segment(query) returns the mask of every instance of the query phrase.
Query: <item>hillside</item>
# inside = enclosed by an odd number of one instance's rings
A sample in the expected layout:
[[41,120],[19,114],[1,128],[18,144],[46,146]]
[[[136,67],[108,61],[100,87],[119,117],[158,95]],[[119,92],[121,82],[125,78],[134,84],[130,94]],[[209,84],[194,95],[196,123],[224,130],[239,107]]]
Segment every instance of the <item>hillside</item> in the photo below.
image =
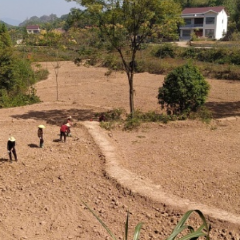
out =
[[[104,221],[119,239],[122,234],[127,211],[130,211],[130,235],[139,221],[144,223],[140,240],[166,239],[184,212],[191,207],[198,208],[206,214],[212,226],[212,240],[221,240],[226,239],[239,240],[240,227],[236,222],[240,214],[238,201],[239,185],[239,139],[240,129],[239,118],[240,112],[239,99],[240,83],[235,81],[208,80],[211,86],[211,91],[208,100],[208,105],[219,118],[208,125],[195,121],[172,122],[166,125],[156,123],[144,125],[136,131],[124,132],[119,129],[107,131],[98,127],[98,122],[93,118],[95,112],[106,111],[112,108],[122,107],[128,110],[128,86],[125,74],[118,73],[105,77],[106,68],[78,67],[71,62],[62,62],[59,71],[59,101],[56,101],[56,80],[52,63],[42,63],[50,72],[49,78],[36,84],[37,92],[43,102],[35,105],[0,110],[0,119],[4,124],[1,136],[2,149],[1,166],[1,210],[0,234],[3,240],[24,239],[44,240],[75,239],[108,239],[107,233],[81,202],[86,202]],[[136,94],[135,99],[136,107],[146,111],[159,109],[156,97],[156,91],[163,81],[163,76],[142,73],[136,75],[135,84]],[[59,142],[59,126],[68,115],[73,117],[74,125],[72,132],[73,137],[68,137],[66,143]],[[10,133],[14,135],[17,141],[18,162],[9,163],[5,145]],[[37,125],[46,124],[44,131],[44,149],[38,148]],[[108,171],[113,166],[115,171]],[[164,201],[161,196],[167,196]],[[172,204],[176,200],[177,205]]]
[[0,21],[1,24],[5,24],[7,28],[9,28],[13,27],[13,26],[1,20]]
[[59,18],[58,18],[56,14],[52,14],[50,15],[44,15],[40,17],[34,16],[31,17],[20,23],[19,26],[20,27],[28,25],[40,25],[48,23],[53,24],[58,21],[62,21],[66,19],[68,15],[69,14],[63,15]]

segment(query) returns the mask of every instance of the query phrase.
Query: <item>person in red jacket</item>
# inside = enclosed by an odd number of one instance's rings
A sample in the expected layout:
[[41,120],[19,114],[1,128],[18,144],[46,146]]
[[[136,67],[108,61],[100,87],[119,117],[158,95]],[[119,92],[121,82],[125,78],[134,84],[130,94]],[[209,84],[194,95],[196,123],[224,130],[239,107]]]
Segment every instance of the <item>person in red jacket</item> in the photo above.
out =
[[[70,124],[68,123],[64,124],[63,123],[61,127],[60,128],[60,141],[65,142],[66,142],[66,138],[67,134]],[[63,141],[62,139],[63,137]]]

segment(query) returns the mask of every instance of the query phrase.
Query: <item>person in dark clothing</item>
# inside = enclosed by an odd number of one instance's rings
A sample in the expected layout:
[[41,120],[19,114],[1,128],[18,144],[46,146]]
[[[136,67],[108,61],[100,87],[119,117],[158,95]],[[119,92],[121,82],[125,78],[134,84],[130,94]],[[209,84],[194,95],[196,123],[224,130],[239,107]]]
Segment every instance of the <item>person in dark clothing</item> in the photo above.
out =
[[[66,138],[70,124],[68,123],[66,124],[62,124],[62,126],[60,128],[60,141],[66,142]],[[64,140],[62,140],[63,137]]]
[[43,125],[39,125],[38,128],[38,136],[40,140],[40,146],[39,144],[40,148],[43,148],[44,141],[43,136],[43,129],[46,127]]
[[99,118],[99,122],[106,121],[106,117],[105,117],[104,113],[102,113]]
[[12,161],[12,153],[13,153],[15,161],[19,160],[17,159],[17,155],[15,147],[15,139],[12,135],[8,140],[7,144],[7,148],[9,156],[10,161]]

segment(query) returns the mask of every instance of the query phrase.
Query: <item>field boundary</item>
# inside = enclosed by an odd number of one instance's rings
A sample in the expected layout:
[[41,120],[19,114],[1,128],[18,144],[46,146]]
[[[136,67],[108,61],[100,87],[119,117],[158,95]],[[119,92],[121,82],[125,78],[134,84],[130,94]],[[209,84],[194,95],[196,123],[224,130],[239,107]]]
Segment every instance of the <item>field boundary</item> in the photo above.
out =
[[108,174],[122,186],[125,188],[131,189],[132,193],[137,193],[143,196],[150,198],[155,201],[160,203],[169,205],[174,208],[186,210],[199,209],[206,215],[215,219],[229,223],[239,226],[240,220],[240,216],[231,213],[224,210],[208,206],[200,203],[192,202],[190,200],[181,198],[174,195],[170,195],[169,193],[165,193],[160,185],[155,185],[152,181],[148,179],[144,179],[128,170],[121,167],[118,160],[120,156],[118,154],[116,149],[111,143],[111,141],[105,131],[100,127],[98,122],[94,121],[86,121],[81,123],[88,131],[106,159],[106,163],[105,169]]

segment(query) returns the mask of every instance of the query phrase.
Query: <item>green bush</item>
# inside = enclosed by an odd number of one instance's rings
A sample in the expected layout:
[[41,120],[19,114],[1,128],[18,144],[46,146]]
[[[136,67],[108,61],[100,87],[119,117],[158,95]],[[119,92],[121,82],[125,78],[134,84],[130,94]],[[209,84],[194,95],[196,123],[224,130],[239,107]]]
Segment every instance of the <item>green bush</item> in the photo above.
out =
[[162,58],[170,57],[173,58],[176,56],[176,47],[169,43],[165,43],[167,44],[160,45],[160,46],[156,52],[154,53],[155,57]]
[[183,48],[183,50],[181,52],[180,57],[182,57],[184,59],[195,59],[197,55],[197,51],[196,49],[192,47],[187,47],[189,48]]
[[122,118],[122,114],[123,116],[126,112],[125,110],[121,108],[116,108],[118,109],[115,109],[105,112],[96,113],[95,116],[95,117],[99,118],[102,114],[104,117],[104,121],[114,121],[121,120]]
[[108,54],[103,60],[103,64],[102,64],[103,66],[113,70],[121,70],[123,69],[122,64],[118,56],[113,54]]
[[35,90],[32,86],[29,92],[30,93],[23,93],[19,92],[17,93],[9,92],[9,93],[5,90],[4,89],[0,90],[0,108],[5,108],[21,106],[28,105],[40,102],[40,101],[39,97],[35,95]]
[[122,129],[127,130],[132,130],[138,128],[141,124],[140,120],[136,118],[129,118],[131,119],[127,119],[124,123],[124,128]]
[[124,123],[124,130],[132,130],[137,128],[142,124],[140,123],[149,122],[161,122],[166,123],[171,120],[171,117],[167,115],[163,114],[159,114],[153,111],[150,111],[146,113],[141,112],[140,110],[135,110],[133,118],[131,114],[127,115],[127,117]]
[[134,113],[134,117],[132,117],[131,113],[126,115],[126,111],[124,109],[118,108],[120,109],[114,109],[110,111],[106,112],[96,113],[94,117],[99,119],[100,115],[104,117],[104,120],[100,122],[100,126],[105,129],[108,130],[118,127],[123,125],[123,130],[132,130],[137,128],[144,122],[161,122],[166,123],[171,120],[177,120],[173,116],[169,116],[165,114],[159,114],[153,111],[150,111],[145,113],[140,111],[141,110],[136,110]]
[[171,72],[166,76],[162,87],[159,88],[158,98],[159,104],[161,104],[162,108],[167,110],[168,114],[177,114],[177,115],[188,112],[195,111],[201,106],[205,103],[209,90],[210,86],[204,79],[202,75],[196,67],[190,64],[186,64],[177,68]]
[[36,81],[46,80],[49,74],[49,71],[46,69],[42,69],[35,71],[35,75]]
[[37,82],[43,80],[47,79],[48,75],[49,75],[49,71],[47,69],[43,69],[41,64],[35,64],[35,68],[34,72],[35,78]]

